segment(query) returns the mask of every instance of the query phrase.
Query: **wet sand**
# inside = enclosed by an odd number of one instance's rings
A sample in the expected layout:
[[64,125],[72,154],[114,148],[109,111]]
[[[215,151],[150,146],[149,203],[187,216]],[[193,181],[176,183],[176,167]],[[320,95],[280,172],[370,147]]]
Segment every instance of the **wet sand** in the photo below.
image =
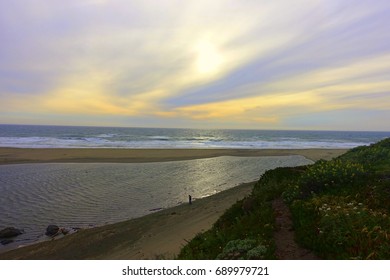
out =
[[301,155],[314,161],[321,159],[330,159],[346,152],[346,149],[268,149],[261,150],[241,149],[104,149],[72,149],[60,148],[56,149],[10,148],[0,148],[0,164],[31,163],[66,162],[78,162],[83,163],[92,162],[96,163],[101,162],[129,163],[146,162],[158,162],[207,158],[221,156],[272,156]]
[[[191,205],[185,204],[168,209],[139,218],[91,229],[84,229],[60,239],[35,244],[0,254],[0,259],[172,259],[179,253],[181,248],[198,233],[209,229],[213,224],[232,204],[250,194],[254,183],[247,183],[205,198],[197,200]],[[150,150],[98,149],[30,149],[0,148],[0,164],[55,162],[151,162],[194,159],[228,155],[233,156],[267,156],[302,155],[314,161],[321,159],[330,159],[346,152],[347,150],[310,149],[302,150],[226,150],[222,149],[190,150],[183,149],[167,150],[160,149]]]

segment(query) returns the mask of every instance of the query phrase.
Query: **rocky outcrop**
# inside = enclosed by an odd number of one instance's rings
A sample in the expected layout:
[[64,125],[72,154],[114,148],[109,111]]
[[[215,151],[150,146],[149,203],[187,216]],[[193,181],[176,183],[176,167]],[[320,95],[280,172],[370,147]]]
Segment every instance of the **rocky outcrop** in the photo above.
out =
[[19,235],[23,233],[23,231],[13,227],[8,227],[0,231],[0,238],[11,238]]

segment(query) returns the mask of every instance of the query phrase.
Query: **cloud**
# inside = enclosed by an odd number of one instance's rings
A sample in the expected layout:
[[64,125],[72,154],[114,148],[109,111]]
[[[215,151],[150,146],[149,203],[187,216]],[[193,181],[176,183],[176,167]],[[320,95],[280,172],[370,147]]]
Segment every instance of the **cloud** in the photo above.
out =
[[[210,79],[210,71],[204,71],[206,60],[211,60],[218,56],[224,56],[225,65],[218,62],[218,67],[226,70],[211,71],[214,78],[235,65],[240,58],[226,51],[220,46],[234,34],[229,32],[222,33],[222,26],[206,26],[207,22],[218,20],[204,14],[205,21],[191,15],[193,9],[200,11],[204,8],[216,10],[218,6],[204,7],[195,3],[183,6],[182,1],[175,3],[180,6],[166,10],[167,5],[153,2],[139,2],[137,6],[119,1],[110,6],[96,7],[91,12],[73,3],[63,6],[60,14],[55,4],[48,4],[43,10],[38,1],[35,7],[28,2],[26,6],[14,5],[15,13],[32,23],[25,28],[12,18],[8,17],[6,23],[14,33],[9,35],[10,42],[9,46],[3,46],[3,52],[7,58],[3,71],[9,73],[9,69],[28,78],[24,79],[15,75],[9,78],[3,75],[1,92],[16,91],[9,99],[14,98],[16,103],[21,91],[36,101],[36,95],[42,95],[43,103],[36,103],[36,107],[46,111],[45,105],[71,113],[78,109],[81,113],[90,108],[103,106],[85,106],[89,98],[92,105],[103,101],[109,107],[107,103],[118,104],[117,100],[124,101],[122,108],[111,106],[112,109],[117,108],[119,113],[127,112],[132,116],[135,107],[139,108],[138,113],[142,114],[149,108],[159,103],[164,97],[173,95],[180,89]],[[226,15],[220,13],[219,17],[227,24]],[[15,91],[13,84],[18,84],[20,89]],[[244,29],[235,27],[236,33],[240,32]],[[203,60],[203,66],[199,67],[199,60]],[[209,41],[217,34],[217,40]],[[27,13],[25,9],[31,9],[31,13]],[[96,110],[98,114],[106,110]],[[231,9],[230,14],[237,11]],[[124,9],[119,4],[125,5]]]
[[279,0],[271,1],[104,1],[100,0],[76,1],[4,1],[0,3],[0,34],[2,41],[0,48],[0,109],[6,123],[10,114],[66,116],[84,116],[124,121],[131,119],[141,121],[140,125],[160,124],[163,119],[168,127],[186,121],[189,126],[214,123],[215,126],[270,125],[281,127],[288,123],[288,119],[297,119],[338,110],[352,112],[356,110],[374,111],[389,108],[388,79],[390,72],[390,33],[386,31],[389,24],[390,3],[386,1],[323,1],[298,0],[293,2]]
[[249,84],[230,92],[232,96],[248,95],[248,97],[228,98],[224,100],[192,105],[179,106],[168,112],[161,112],[157,115],[171,117],[183,117],[208,120],[219,119],[228,119],[232,121],[245,119],[252,120],[258,118],[260,122],[278,123],[283,119],[287,119],[295,116],[306,115],[316,112],[324,112],[344,109],[349,110],[353,109],[366,110],[385,110],[390,108],[390,96],[389,92],[390,84],[386,76],[381,74],[390,72],[390,55],[381,55],[338,67],[327,69],[322,69],[298,75],[288,79],[262,84]]

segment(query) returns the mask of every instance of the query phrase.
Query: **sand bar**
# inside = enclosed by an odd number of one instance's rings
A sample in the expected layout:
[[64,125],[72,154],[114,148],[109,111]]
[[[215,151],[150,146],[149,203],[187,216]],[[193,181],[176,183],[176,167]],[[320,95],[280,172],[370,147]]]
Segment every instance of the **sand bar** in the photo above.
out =
[[222,156],[273,156],[296,155],[301,155],[314,161],[321,159],[330,159],[346,152],[346,149],[260,149],[253,150],[251,149],[108,149],[104,148],[100,149],[74,149],[62,148],[54,149],[50,148],[46,149],[24,148],[0,148],[0,164],[33,163],[64,162],[104,162],[127,163],[150,162],[158,162],[195,159]]

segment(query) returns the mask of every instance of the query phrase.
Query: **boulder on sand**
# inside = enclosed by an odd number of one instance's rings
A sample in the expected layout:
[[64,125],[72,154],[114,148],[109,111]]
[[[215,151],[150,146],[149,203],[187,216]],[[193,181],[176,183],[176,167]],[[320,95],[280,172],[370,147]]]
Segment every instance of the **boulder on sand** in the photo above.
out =
[[23,231],[13,227],[7,227],[0,231],[0,238],[11,238],[19,235],[23,233]]
[[45,236],[46,235],[51,237],[54,236],[59,233],[60,228],[58,226],[54,225],[49,225],[46,230]]

